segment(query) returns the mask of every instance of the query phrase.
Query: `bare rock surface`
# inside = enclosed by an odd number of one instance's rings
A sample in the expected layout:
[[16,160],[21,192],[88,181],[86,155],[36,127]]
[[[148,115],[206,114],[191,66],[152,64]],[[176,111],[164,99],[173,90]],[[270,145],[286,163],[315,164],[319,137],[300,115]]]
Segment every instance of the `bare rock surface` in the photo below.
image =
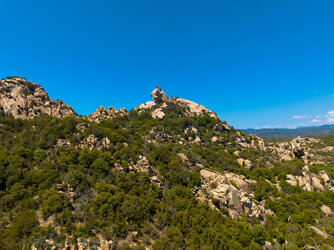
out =
[[286,181],[293,186],[299,186],[305,191],[322,191],[327,189],[328,190],[334,190],[334,188],[326,172],[322,171],[321,170],[318,174],[312,173],[309,166],[304,166],[302,170],[302,175],[300,176],[289,174],[286,177]]
[[112,119],[114,118],[123,116],[127,114],[127,110],[123,108],[120,108],[120,110],[118,110],[112,107],[110,107],[106,110],[103,106],[100,106],[97,110],[92,113],[89,114],[87,118],[90,121],[96,122],[98,123],[104,120],[108,119]]
[[311,229],[318,235],[325,239],[328,239],[329,235],[328,237],[328,234],[318,228],[314,226],[310,226]]
[[159,103],[168,101],[169,99],[167,95],[165,93],[161,88],[157,86],[153,91],[152,90],[151,96],[154,102],[154,103],[159,104]]
[[[206,169],[200,171],[202,182],[202,188],[206,190],[213,198],[218,199],[220,203],[223,207],[227,208],[229,214],[233,219],[237,219],[243,214],[247,215],[251,217],[255,217],[263,219],[262,213],[265,211],[261,211],[252,198],[249,194],[249,184],[255,181],[247,180],[246,177],[238,175],[231,173],[226,173],[222,174]],[[197,195],[200,200],[204,200],[203,195]]]
[[331,208],[325,205],[324,204],[321,208],[321,211],[327,216],[331,216],[332,214]]
[[111,143],[108,137],[101,139],[103,140],[98,140],[94,134],[90,134],[81,141],[79,145],[77,145],[77,148],[80,149],[87,148],[90,150],[95,150],[104,151],[109,148],[109,147]]
[[55,117],[59,118],[63,118],[69,116],[78,116],[75,112],[71,107],[64,103],[60,100],[55,100],[50,99],[47,93],[41,86],[35,83],[28,81],[24,78],[15,77],[15,78],[0,79],[0,106],[4,113],[11,115],[15,118],[26,119],[31,119],[42,114],[46,114]]
[[[137,109],[143,109],[141,110],[154,108],[155,104],[158,107],[152,111],[152,117],[158,119],[163,119],[165,115],[163,109],[167,107],[166,103],[170,102],[178,105],[185,108],[185,110],[184,115],[189,116],[195,116],[207,114],[216,119],[219,120],[219,119],[215,112],[209,110],[205,107],[204,106],[188,100],[176,97],[170,98],[167,95],[160,87],[157,87],[152,91],[151,96],[153,100],[153,101],[146,102],[145,104],[141,104]],[[229,129],[229,128],[226,124],[225,129]],[[162,103],[162,106],[158,106],[161,105]]]
[[250,160],[241,158],[238,158],[237,161],[238,162],[240,166],[244,167],[246,169],[252,169],[253,167],[252,162]]

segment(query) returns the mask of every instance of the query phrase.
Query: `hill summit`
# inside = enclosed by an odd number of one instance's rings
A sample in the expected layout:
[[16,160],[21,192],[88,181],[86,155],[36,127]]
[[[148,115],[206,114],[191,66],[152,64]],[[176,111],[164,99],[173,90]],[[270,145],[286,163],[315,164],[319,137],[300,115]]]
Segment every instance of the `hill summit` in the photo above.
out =
[[24,78],[14,77],[10,77],[6,79],[0,79],[0,107],[4,113],[12,115],[15,118],[27,119],[31,119],[42,114],[46,114],[54,117],[63,118],[67,116],[77,116],[74,110],[68,105],[59,100],[55,100],[50,99],[47,93],[41,86],[35,83],[28,81]]
[[130,110],[101,107],[87,116],[79,116],[66,104],[50,99],[42,87],[21,78],[14,77],[0,80],[0,87],[2,112],[0,118],[0,247],[6,249],[228,249],[330,249],[334,244],[333,214],[334,204],[334,138],[330,136],[315,138],[296,138],[291,140],[265,139],[245,134],[220,120],[214,112],[194,102],[176,97],[170,97],[158,86],[151,93],[152,100]]

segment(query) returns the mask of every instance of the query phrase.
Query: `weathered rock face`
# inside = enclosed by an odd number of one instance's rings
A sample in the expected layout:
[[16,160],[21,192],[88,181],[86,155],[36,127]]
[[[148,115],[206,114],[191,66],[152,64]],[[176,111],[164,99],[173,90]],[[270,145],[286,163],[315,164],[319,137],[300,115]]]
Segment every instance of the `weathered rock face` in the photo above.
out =
[[109,148],[109,147],[111,143],[108,137],[104,138],[100,141],[96,137],[94,134],[91,134],[85,138],[81,141],[79,145],[76,146],[76,148],[80,149],[87,148],[91,150],[95,150],[104,151]]
[[150,176],[153,172],[153,170],[149,161],[146,156],[140,156],[138,161],[137,162],[134,166],[135,169],[140,172],[145,172],[149,174]]
[[105,108],[102,106],[100,106],[97,110],[92,113],[89,114],[87,118],[89,121],[93,121],[98,123],[102,121],[102,120],[111,119],[118,117],[120,117],[127,114],[127,110],[123,108],[120,108],[120,110],[118,110],[112,107],[109,107],[106,111]]
[[313,138],[304,138],[298,137],[288,142],[286,142],[278,143],[274,145],[270,145],[266,148],[273,154],[274,154],[278,155],[282,160],[291,160],[295,158],[301,159],[302,160],[307,164],[309,164],[312,158],[312,154],[306,150],[309,144],[318,142],[318,140]]
[[249,160],[241,158],[238,158],[237,161],[240,165],[246,169],[252,169],[253,167],[252,162]]
[[219,133],[223,133],[225,131],[230,131],[231,129],[228,125],[221,123],[219,123],[215,125],[213,129],[215,131],[213,132]]
[[326,189],[333,190],[334,190],[334,188],[330,181],[329,177],[326,172],[322,171],[321,171],[317,174],[312,173],[309,167],[310,166],[304,166],[302,170],[302,176],[297,176],[290,174],[286,176],[286,181],[293,186],[299,186],[305,191],[322,191]]
[[[157,87],[152,91],[151,96],[153,100],[139,106],[138,109],[148,109],[152,108],[156,105],[163,103],[163,105],[159,107],[152,111],[152,117],[155,118],[159,119],[163,119],[165,115],[163,111],[165,111],[163,109],[167,107],[166,102],[170,102],[186,108],[184,115],[189,116],[195,116],[207,114],[216,119],[219,120],[219,119],[215,112],[209,110],[203,106],[191,101],[174,97],[175,98],[168,98],[167,94],[159,87]],[[229,129],[229,128],[226,124],[225,129]]]
[[329,235],[325,232],[314,226],[310,226],[311,229],[318,235],[325,239],[328,239]]
[[57,145],[59,147],[69,147],[71,144],[69,140],[67,139],[58,139],[57,142],[56,146]]
[[153,128],[152,129],[146,137],[147,141],[152,143],[163,142],[171,142],[175,143],[175,138],[172,136],[163,131],[158,130],[160,129]]
[[216,113],[207,109],[207,108],[202,105],[196,103],[192,101],[184,99],[175,98],[176,103],[180,105],[189,109],[187,113],[185,113],[189,116],[196,116],[201,115],[208,114],[212,117],[218,120],[220,120],[219,119]]
[[29,82],[24,78],[14,78],[10,79],[0,79],[0,106],[4,113],[11,115],[15,118],[26,119],[31,119],[42,114],[46,114],[55,117],[59,118],[63,118],[69,116],[78,116],[75,112],[71,107],[59,100],[55,100],[50,99],[47,93],[40,85],[30,82]]
[[[227,208],[229,215],[234,219],[239,218],[241,214],[245,214],[251,217],[255,217],[263,219],[262,213],[267,211],[261,211],[259,207],[255,203],[249,194],[249,184],[256,182],[247,179],[243,176],[236,175],[232,173],[221,174],[205,169],[200,171],[202,182],[202,186],[213,198],[218,199],[220,203],[223,207]],[[204,199],[203,193],[202,195],[198,195],[199,199]]]
[[163,119],[165,117],[165,113],[163,112],[163,108],[167,107],[166,103],[164,103],[161,105],[162,106],[158,108],[153,110],[151,114],[153,118],[158,119]]
[[159,104],[162,102],[165,102],[169,100],[168,96],[167,96],[161,88],[157,86],[153,91],[152,90],[151,96],[154,102],[154,103]]
[[331,216],[332,214],[331,208],[325,205],[324,204],[321,208],[321,211],[327,216]]

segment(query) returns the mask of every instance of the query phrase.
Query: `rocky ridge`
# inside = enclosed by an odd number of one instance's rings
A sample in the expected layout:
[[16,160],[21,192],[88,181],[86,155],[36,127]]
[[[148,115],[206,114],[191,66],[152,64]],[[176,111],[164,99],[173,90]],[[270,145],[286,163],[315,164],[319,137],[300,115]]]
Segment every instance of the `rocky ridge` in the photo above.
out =
[[164,109],[167,108],[167,104],[170,103],[176,104],[180,106],[185,108],[184,115],[189,116],[195,116],[207,114],[216,119],[219,120],[219,119],[216,113],[207,109],[207,108],[202,105],[196,103],[189,100],[184,99],[176,97],[170,98],[167,95],[160,87],[157,87],[152,91],[151,96],[153,100],[140,105],[137,109],[143,109],[141,110],[149,109],[153,109],[152,113],[151,113],[153,118],[162,119],[165,117]]
[[[179,116],[194,116],[208,114],[215,119],[209,128],[193,123],[184,125],[177,133],[168,133],[159,123],[164,122],[146,118],[151,122],[159,124],[137,136],[147,145],[162,146],[164,143],[175,146],[175,153],[179,157],[178,166],[181,170],[183,164],[186,169],[197,168],[200,180],[198,185],[191,190],[197,200],[208,203],[210,207],[235,220],[242,220],[245,216],[258,220],[265,226],[267,215],[275,217],[280,216],[269,209],[267,205],[269,200],[279,200],[283,197],[270,196],[264,199],[255,199],[255,191],[254,186],[262,181],[249,174],[260,169],[269,169],[274,168],[274,163],[298,159],[305,163],[300,174],[287,174],[285,180],[292,186],[299,186],[302,191],[311,191],[321,192],[327,190],[334,191],[333,182],[330,175],[324,171],[312,172],[310,167],[319,163],[309,146],[320,141],[316,139],[296,138],[290,141],[272,143],[257,137],[248,136],[219,121],[218,117],[211,111],[202,106],[187,100],[175,98],[169,98],[158,86],[152,93],[153,101],[139,106],[135,111],[139,113],[148,111],[154,119],[164,120],[170,104],[177,105],[185,108]],[[55,147],[61,151],[63,147],[79,150],[87,148],[91,151],[107,152],[112,157],[113,150],[125,150],[131,147],[131,141],[113,141],[113,137],[109,134],[94,134],[92,127],[102,126],[105,124],[95,124],[107,119],[111,119],[128,114],[126,110],[117,110],[111,107],[107,110],[102,106],[96,111],[84,118],[91,122],[79,120],[73,131],[73,137],[77,140],[58,138]],[[148,152],[141,152],[137,157],[124,160],[117,159],[110,164],[110,168],[117,173],[131,174],[141,172],[147,174],[148,181],[163,191],[168,189],[163,177]],[[220,154],[226,154],[232,163],[237,168],[228,170],[222,166],[220,172],[211,169],[218,169],[207,163],[198,154],[192,160],[188,150],[192,146],[200,148],[202,152],[208,148],[221,149]],[[99,239],[77,238],[77,245],[79,249],[85,249],[91,247],[98,249],[113,249],[119,242],[101,237],[95,231],[93,236]],[[78,209],[77,200],[80,196],[78,190],[73,189],[68,183],[63,182],[54,187],[58,194],[69,199],[74,209]],[[276,188],[280,192],[284,192],[283,187],[277,176],[270,181],[266,178],[265,182]],[[322,212],[326,218],[331,218],[332,214],[331,208],[320,203]],[[321,230],[317,221],[317,227],[309,227],[317,234],[326,239],[330,236]],[[50,240],[45,240],[47,247],[59,247]],[[265,159],[263,155],[271,155],[266,160],[265,164],[259,165],[258,162]],[[137,231],[128,233],[127,238],[138,235]],[[123,124],[119,129],[125,131],[130,126]],[[321,150],[331,152],[334,148],[329,146]],[[261,152],[261,156],[248,154],[253,151]],[[19,116],[16,118],[30,119],[35,116]],[[65,246],[72,249],[73,245],[66,240]],[[40,225],[49,223],[41,220]],[[18,95],[14,102],[22,97]],[[11,95],[15,91],[10,90]],[[89,133],[85,130],[89,127]],[[96,194],[92,187],[92,193]]]
[[112,119],[114,118],[123,116],[127,114],[127,110],[124,108],[120,108],[120,110],[118,110],[112,107],[110,107],[106,110],[103,106],[100,106],[97,110],[92,113],[90,113],[87,117],[88,120],[91,121],[99,123],[100,122],[107,119]]
[[[37,116],[44,114],[59,118],[70,116],[77,117],[77,114],[69,105],[65,104],[60,100],[55,100],[50,99],[46,91],[38,84],[28,81],[24,78],[16,77],[9,77],[5,79],[0,79],[0,111],[2,110],[6,114],[11,114],[14,118],[25,119],[32,119]],[[215,112],[209,110],[202,105],[196,103],[185,99],[174,97],[170,99],[160,87],[156,87],[151,94],[153,100],[139,106],[137,109],[153,109],[151,113],[153,118],[158,119],[163,119],[165,115],[164,109],[167,108],[167,103],[173,103],[185,108],[184,114],[188,116],[195,116],[207,114],[216,119],[219,120],[219,119]],[[95,111],[89,114],[86,118],[90,121],[99,123],[103,120],[110,119],[123,116],[127,114],[127,110],[123,108],[117,109],[110,107],[107,110],[102,106]]]
[[302,169],[302,175],[300,176],[289,174],[286,176],[287,180],[287,182],[293,186],[299,186],[305,191],[319,191],[330,190],[334,191],[334,184],[330,179],[328,175],[325,171],[320,171],[318,174],[312,173],[309,166],[304,166]]
[[77,116],[74,110],[68,105],[59,100],[52,100],[41,86],[35,83],[28,81],[24,78],[13,77],[15,78],[0,79],[0,106],[5,114],[11,115],[15,118],[26,119],[31,119],[42,114],[46,114],[55,117],[59,118],[63,118],[69,116]]

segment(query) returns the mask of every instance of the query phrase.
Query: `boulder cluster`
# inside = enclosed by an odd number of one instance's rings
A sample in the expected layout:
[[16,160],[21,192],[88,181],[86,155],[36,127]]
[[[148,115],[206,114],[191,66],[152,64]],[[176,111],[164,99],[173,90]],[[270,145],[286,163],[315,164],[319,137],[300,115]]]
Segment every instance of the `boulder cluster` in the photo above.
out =
[[207,109],[207,108],[194,102],[188,100],[175,97],[169,98],[165,92],[159,87],[157,87],[152,91],[151,96],[153,100],[140,105],[137,109],[143,109],[141,110],[149,109],[153,109],[151,114],[153,118],[160,119],[164,119],[165,115],[164,109],[168,106],[168,102],[173,103],[185,108],[184,115],[189,116],[196,116],[205,114],[209,114],[212,117],[218,120],[219,119],[216,113]]
[[[0,111],[13,116],[14,118],[27,119],[32,119],[37,116],[44,114],[59,118],[70,116],[77,117],[77,113],[68,105],[59,100],[50,99],[46,91],[38,84],[28,81],[24,78],[14,77],[10,77],[5,79],[0,79]],[[168,102],[173,103],[185,108],[184,111],[184,115],[189,116],[194,116],[208,114],[218,120],[219,119],[215,112],[209,110],[203,106],[188,100],[175,97],[169,98],[165,92],[160,87],[156,87],[151,94],[153,100],[139,106],[137,109],[153,109],[151,113],[152,117],[156,119],[164,119],[165,115],[164,111],[167,107]],[[103,120],[124,116],[128,113],[126,109],[120,107],[120,111],[110,106],[107,110],[102,106],[95,111],[87,116],[87,120],[99,123]]]
[[60,100],[55,100],[50,99],[48,95],[43,88],[39,85],[26,80],[25,78],[13,77],[15,78],[0,79],[0,106],[3,112],[16,118],[25,119],[31,119],[42,114],[46,114],[55,117],[59,118],[63,118],[69,116],[78,116],[75,112],[69,105],[65,104]]
[[202,191],[197,191],[197,198],[202,201],[207,200],[207,197],[210,196],[219,201],[219,206],[227,208],[228,214],[234,219],[238,219],[241,215],[245,214],[251,217],[256,217],[263,220],[263,213],[271,213],[271,211],[266,211],[262,206],[262,211],[249,194],[250,190],[250,184],[257,182],[253,180],[250,180],[243,176],[230,173],[226,173],[222,174],[211,170],[206,169],[202,169],[200,172],[202,181],[202,189],[206,190],[207,194],[206,196]]
[[300,176],[289,174],[286,177],[287,182],[293,186],[299,186],[305,191],[322,191],[326,189],[334,191],[334,187],[330,181],[330,179],[328,175],[325,171],[320,171],[318,174],[312,173],[309,166],[304,166],[302,169],[302,175]]
[[100,106],[97,110],[92,113],[89,114],[87,118],[90,122],[91,121],[98,123],[102,121],[102,120],[111,119],[118,117],[120,117],[127,114],[127,110],[124,108],[120,108],[120,110],[115,109],[114,107],[110,107],[106,110],[103,106]]
[[94,134],[90,134],[82,140],[81,140],[79,145],[75,146],[79,149],[87,148],[91,150],[93,150],[104,151],[108,149],[111,143],[109,139],[109,138],[106,137],[101,140],[98,139]]

